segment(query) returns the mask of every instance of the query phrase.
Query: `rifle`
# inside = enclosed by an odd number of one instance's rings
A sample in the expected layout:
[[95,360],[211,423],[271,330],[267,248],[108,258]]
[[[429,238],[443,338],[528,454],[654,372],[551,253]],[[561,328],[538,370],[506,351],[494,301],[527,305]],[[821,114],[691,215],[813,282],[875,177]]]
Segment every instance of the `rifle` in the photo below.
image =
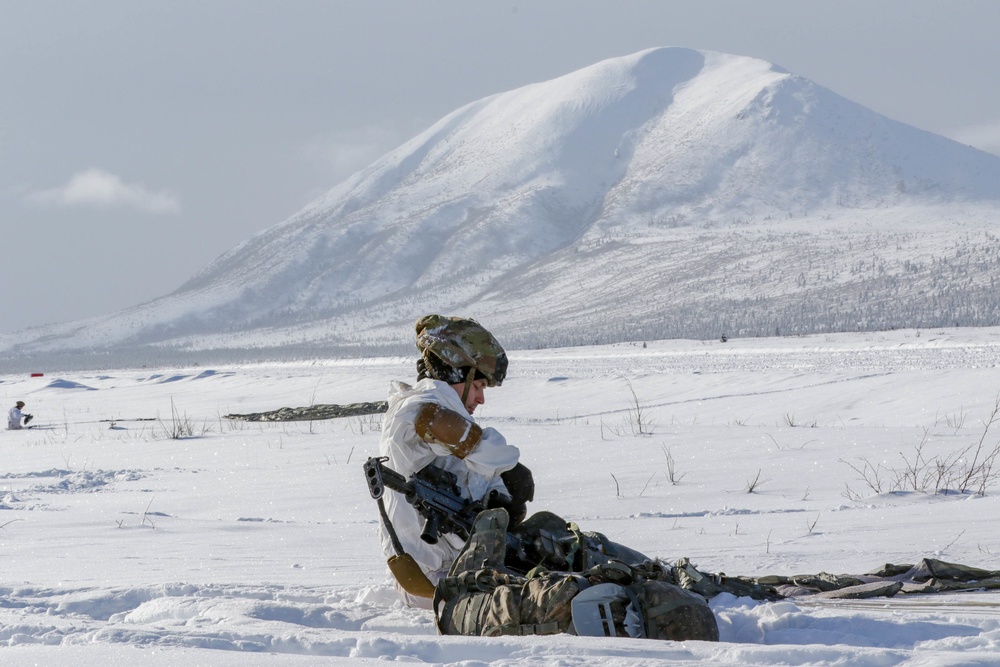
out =
[[[463,498],[454,474],[432,464],[411,475],[409,481],[397,472],[382,465],[388,457],[370,457],[364,465],[364,469],[370,493],[374,499],[381,500],[386,487],[402,494],[425,520],[420,539],[429,544],[436,544],[442,533],[453,533],[467,541],[478,514],[495,503],[500,506],[511,499],[493,490],[486,503]],[[523,535],[515,531],[506,533],[506,556],[504,566],[511,571],[525,573],[539,565],[579,572],[572,563],[579,536],[568,529],[556,531],[542,528],[535,534]],[[397,554],[402,554],[403,550],[389,525]],[[550,516],[565,525],[557,516]],[[383,521],[388,522],[388,517],[383,514]]]
[[408,480],[395,471],[382,465],[387,457],[370,457],[364,465],[364,470],[371,496],[377,500],[382,497],[385,487],[401,493],[425,520],[420,539],[429,544],[437,544],[441,533],[454,533],[466,541],[471,533],[476,516],[486,508],[482,502],[462,498],[455,474],[432,464],[413,474]]

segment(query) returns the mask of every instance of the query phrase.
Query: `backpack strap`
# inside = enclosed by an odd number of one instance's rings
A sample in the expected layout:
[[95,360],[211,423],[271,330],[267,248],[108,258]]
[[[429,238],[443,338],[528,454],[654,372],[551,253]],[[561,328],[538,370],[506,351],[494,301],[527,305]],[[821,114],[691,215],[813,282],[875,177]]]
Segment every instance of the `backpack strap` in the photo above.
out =
[[518,636],[542,636],[562,633],[558,623],[554,621],[549,623],[539,624],[533,624],[517,625],[509,624],[490,629],[481,636],[489,637],[513,635]]
[[438,630],[442,634],[458,634],[474,636],[480,636],[482,632],[483,620],[488,610],[487,605],[491,598],[491,594],[500,586],[511,585],[521,585],[525,582],[523,578],[500,573],[488,567],[475,571],[467,571],[457,575],[445,577],[439,580],[434,593],[433,604]]

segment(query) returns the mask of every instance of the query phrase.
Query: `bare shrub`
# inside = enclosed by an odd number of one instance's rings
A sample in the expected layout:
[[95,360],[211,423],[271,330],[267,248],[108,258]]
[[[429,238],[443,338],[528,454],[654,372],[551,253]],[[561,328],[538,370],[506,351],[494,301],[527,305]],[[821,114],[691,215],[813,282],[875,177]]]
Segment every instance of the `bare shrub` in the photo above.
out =
[[351,432],[363,435],[367,432],[380,432],[382,427],[382,414],[367,414],[354,417],[348,422],[348,426]]
[[662,448],[666,458],[667,468],[667,475],[668,479],[672,485],[677,485],[687,473],[678,474],[676,468],[675,461],[669,449],[664,444]]
[[764,483],[769,480],[761,480],[761,469],[759,469],[756,476],[753,480],[748,480],[747,485],[745,488],[745,492],[749,494],[754,492]]
[[[975,493],[981,496],[1000,478],[1000,473],[997,469],[997,461],[1000,456],[1000,439],[990,445],[988,441],[992,427],[1000,420],[1000,395],[998,395],[991,413],[984,423],[982,433],[977,441],[948,454],[929,457],[924,454],[931,434],[925,429],[921,440],[914,448],[912,456],[908,457],[900,452],[903,466],[892,468],[862,458],[859,465],[840,459],[859,475],[862,481],[876,494],[887,492],[910,491],[925,493]],[[861,498],[848,487],[843,495],[853,500]],[[964,422],[966,416],[962,415],[960,420],[953,420],[948,423],[949,428]]]
[[632,396],[633,401],[626,417],[626,424],[631,428],[633,435],[651,435],[654,422],[648,415],[645,408],[640,402],[634,389],[630,381],[626,379],[625,381]]
[[194,436],[194,425],[185,413],[182,417],[179,413],[172,398],[171,399],[171,418],[168,424],[158,417],[158,422],[166,438],[171,439],[180,439]]

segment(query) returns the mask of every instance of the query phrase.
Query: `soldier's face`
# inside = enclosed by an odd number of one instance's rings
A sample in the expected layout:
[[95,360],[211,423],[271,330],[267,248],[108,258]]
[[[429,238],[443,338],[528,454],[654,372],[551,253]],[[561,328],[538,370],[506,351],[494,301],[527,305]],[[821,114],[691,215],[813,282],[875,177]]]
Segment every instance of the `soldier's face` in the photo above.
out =
[[[465,401],[465,407],[470,415],[474,414],[475,409],[480,405],[485,403],[485,390],[487,386],[487,380],[483,379],[478,379],[472,383]],[[450,385],[457,393],[461,397],[465,390],[466,385],[464,382]]]

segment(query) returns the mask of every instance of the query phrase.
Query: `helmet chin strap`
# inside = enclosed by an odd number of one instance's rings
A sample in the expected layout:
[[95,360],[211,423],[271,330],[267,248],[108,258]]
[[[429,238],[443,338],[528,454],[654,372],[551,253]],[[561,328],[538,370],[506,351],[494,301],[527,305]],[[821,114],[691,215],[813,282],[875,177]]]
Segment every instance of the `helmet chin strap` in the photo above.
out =
[[470,367],[466,377],[463,393],[461,399],[463,405],[465,405],[470,391],[471,389],[475,374],[475,367]]

